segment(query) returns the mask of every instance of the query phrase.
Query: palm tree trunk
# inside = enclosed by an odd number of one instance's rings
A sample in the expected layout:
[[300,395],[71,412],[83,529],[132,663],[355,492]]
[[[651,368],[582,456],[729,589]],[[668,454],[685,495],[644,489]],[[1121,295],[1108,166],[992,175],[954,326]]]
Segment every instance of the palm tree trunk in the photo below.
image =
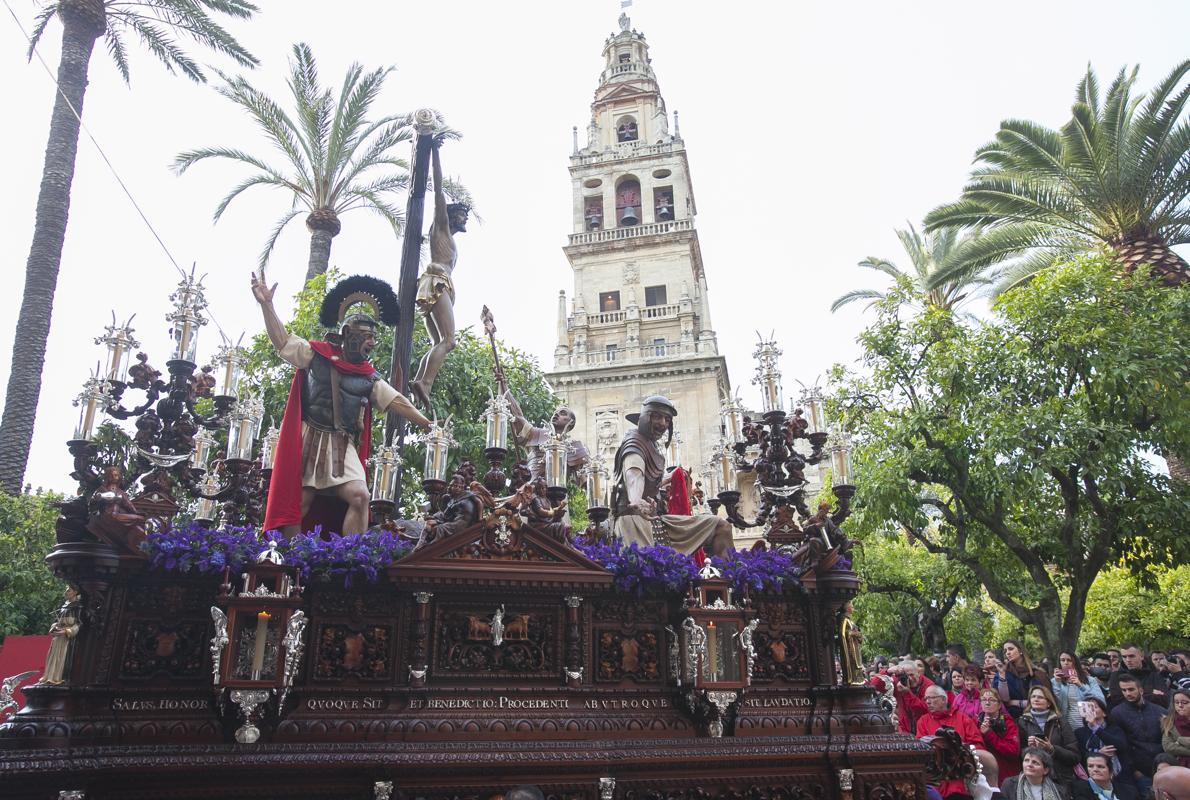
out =
[[313,278],[325,273],[329,267],[329,258],[333,236],[330,232],[323,230],[313,230],[311,234],[307,272],[305,278],[307,282]]
[[308,266],[306,277],[307,282],[313,278],[326,272],[329,267],[329,258],[332,240],[341,230],[341,223],[333,210],[325,207],[314,208],[305,221],[307,229],[311,235],[311,239]]
[[1164,239],[1158,235],[1142,233],[1138,234],[1126,234],[1117,241],[1112,242],[1118,259],[1129,273],[1143,265],[1149,265],[1151,275],[1169,286],[1178,286],[1190,282],[1190,265],[1168,246]]
[[1190,469],[1185,460],[1178,456],[1168,452],[1165,456],[1167,466],[1171,479],[1184,483],[1190,484]]
[[[75,113],[82,113],[89,61],[96,40],[103,30],[103,3],[84,2],[63,3],[59,13],[64,27],[58,78],[59,91],[54,104],[36,212],[34,234],[27,262],[23,297],[13,340],[12,360],[0,433],[0,489],[12,493],[20,492],[31,446],[55,291],[60,265],[76,158],[80,123]],[[97,23],[94,6],[99,6]]]

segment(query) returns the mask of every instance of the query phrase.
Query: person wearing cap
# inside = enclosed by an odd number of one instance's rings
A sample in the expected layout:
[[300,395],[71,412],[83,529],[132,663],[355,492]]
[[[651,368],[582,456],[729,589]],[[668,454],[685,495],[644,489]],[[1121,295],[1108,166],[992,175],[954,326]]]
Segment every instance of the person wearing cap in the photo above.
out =
[[733,547],[732,525],[727,520],[711,515],[691,515],[657,514],[658,497],[665,472],[665,455],[658,445],[663,435],[667,437],[666,445],[673,434],[673,419],[678,413],[667,397],[652,396],[645,399],[639,414],[629,414],[625,417],[637,427],[625,434],[614,460],[614,488],[613,507],[615,534],[626,544],[650,545],[665,544],[687,555],[702,547],[713,555],[723,555]]

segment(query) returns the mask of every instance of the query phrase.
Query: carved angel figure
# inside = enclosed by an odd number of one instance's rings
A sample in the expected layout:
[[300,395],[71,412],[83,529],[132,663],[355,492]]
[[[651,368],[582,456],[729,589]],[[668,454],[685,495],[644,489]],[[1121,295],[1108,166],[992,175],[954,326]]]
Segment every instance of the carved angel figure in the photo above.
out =
[[13,697],[17,687],[24,681],[36,674],[36,670],[30,670],[5,678],[0,684],[0,718],[8,711],[18,709],[19,705]]
[[215,635],[211,638],[210,651],[212,659],[213,683],[218,687],[220,680],[220,665],[223,649],[229,643],[228,626],[228,620],[223,611],[218,606],[211,606],[210,613],[215,625]]

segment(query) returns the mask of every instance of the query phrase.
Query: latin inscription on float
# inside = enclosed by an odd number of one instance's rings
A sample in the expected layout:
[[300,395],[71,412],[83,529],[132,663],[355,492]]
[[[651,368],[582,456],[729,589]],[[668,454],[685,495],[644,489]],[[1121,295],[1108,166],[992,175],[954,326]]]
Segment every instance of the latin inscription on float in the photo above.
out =
[[810,698],[797,696],[793,697],[777,696],[779,697],[755,697],[745,698],[742,702],[743,706],[753,708],[767,708],[806,707],[811,707],[812,705]]
[[363,698],[312,698],[307,700],[306,709],[314,711],[342,711],[365,710],[377,710],[385,707],[385,701],[379,698],[365,697]]
[[614,699],[589,699],[585,701],[585,708],[597,710],[642,709],[671,708],[670,700],[663,698],[618,698]]
[[497,697],[473,698],[439,698],[411,699],[408,706],[409,710],[460,710],[509,709],[518,710],[541,709],[567,709],[569,705],[567,698],[521,698],[501,696]]
[[211,709],[211,701],[204,699],[173,699],[169,698],[151,699],[133,699],[118,697],[112,700],[112,710],[117,712],[140,711],[204,711]]

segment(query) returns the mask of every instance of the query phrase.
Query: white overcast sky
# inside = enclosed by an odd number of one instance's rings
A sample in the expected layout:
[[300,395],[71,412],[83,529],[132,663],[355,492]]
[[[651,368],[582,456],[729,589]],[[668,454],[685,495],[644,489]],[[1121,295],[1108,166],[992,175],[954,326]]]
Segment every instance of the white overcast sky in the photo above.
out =
[[[782,347],[786,390],[858,354],[854,338],[866,319],[860,306],[831,316],[829,302],[851,288],[882,285],[881,276],[854,267],[866,255],[881,255],[906,263],[893,229],[959,194],[975,148],[991,138],[1003,117],[1025,117],[1056,126],[1066,120],[1076,84],[1090,62],[1106,86],[1122,65],[1140,63],[1142,89],[1158,81],[1187,51],[1190,5],[1183,0],[1118,2],[1093,0],[837,2],[638,0],[630,12],[635,29],[645,33],[667,107],[679,111],[699,210],[697,222],[710,289],[713,322],[735,386],[755,406],[751,355],[757,329],[774,330]],[[459,239],[457,314],[462,325],[475,323],[485,302],[495,313],[501,337],[552,365],[557,290],[573,286],[563,250],[572,215],[567,165],[573,124],[585,130],[605,37],[617,29],[617,0],[370,2],[359,0],[256,0],[264,9],[254,22],[228,26],[263,61],[250,80],[281,99],[290,44],[310,42],[327,83],[338,84],[348,63],[397,66],[376,109],[387,112],[433,105],[466,137],[443,150],[444,169],[471,189],[484,220]],[[179,179],[167,169],[175,153],[199,145],[230,145],[273,158],[243,114],[209,88],[169,75],[140,49],[133,56],[131,90],[125,88],[101,44],[92,58],[84,119],[178,261],[206,272],[211,311],[230,335],[262,328],[246,283],[262,243],[289,200],[263,187],[241,197],[217,226],[210,222],[215,204],[244,173],[234,167],[205,163]],[[137,335],[159,369],[167,358],[167,298],[178,276],[84,134],[80,147],[28,482],[49,488],[71,489],[65,447],[76,414],[68,402],[101,352],[91,342],[111,316],[137,313]],[[4,77],[6,184],[0,198],[1,317],[0,387],[8,381],[12,327],[18,310],[53,95],[51,80],[37,62],[25,63],[23,36],[5,8],[0,10],[0,68]],[[345,273],[366,272],[396,282],[400,246],[382,221],[362,211],[345,217],[330,260]],[[281,239],[271,267],[286,307],[305,270],[308,237],[299,219]],[[55,71],[62,27],[54,22],[39,51]],[[6,0],[27,28],[37,9],[32,0]],[[219,338],[211,325],[200,340],[200,361],[208,359]]]

